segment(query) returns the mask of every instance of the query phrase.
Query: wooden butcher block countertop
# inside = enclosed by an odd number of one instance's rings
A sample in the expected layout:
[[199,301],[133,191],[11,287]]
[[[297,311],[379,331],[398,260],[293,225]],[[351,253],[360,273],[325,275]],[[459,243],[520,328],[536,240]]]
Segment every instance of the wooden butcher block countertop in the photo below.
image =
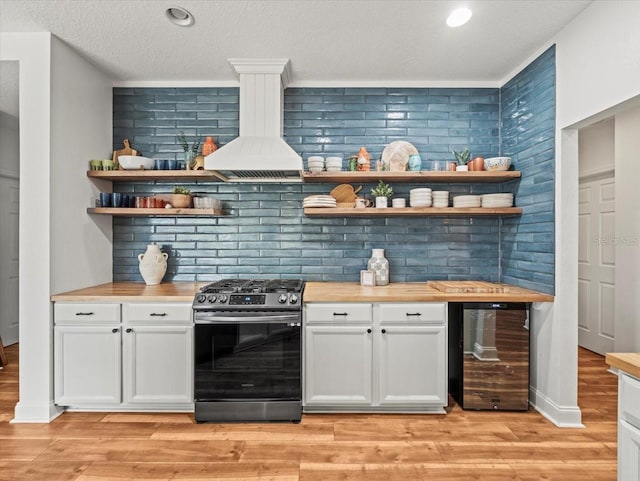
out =
[[628,373],[635,377],[640,378],[640,353],[606,353],[606,363],[611,366]]
[[55,302],[156,302],[193,302],[194,296],[197,291],[204,283],[184,282],[163,283],[158,285],[152,286],[137,282],[113,282],[67,292],[51,296],[51,300]]
[[[307,282],[303,298],[305,302],[473,302],[490,302],[494,301],[509,302],[553,302],[553,296],[505,284],[469,281],[447,281],[441,285],[437,282],[409,283],[392,283],[386,286],[368,287],[361,287],[359,283],[333,282]],[[165,283],[151,287],[139,282],[114,282],[58,294],[51,296],[51,300],[57,302],[192,302],[196,292],[204,283],[183,282]],[[480,292],[464,292],[475,286]]]
[[[448,292],[434,288],[434,283],[391,283],[387,286],[363,287],[358,283],[328,282],[307,282],[303,298],[305,302],[466,302],[553,302],[554,296],[505,284],[492,284],[496,291],[507,291],[505,292]],[[471,282],[468,281],[460,281],[461,290]],[[446,281],[452,289],[457,281]],[[481,283],[486,285],[483,290],[490,290],[490,283]]]

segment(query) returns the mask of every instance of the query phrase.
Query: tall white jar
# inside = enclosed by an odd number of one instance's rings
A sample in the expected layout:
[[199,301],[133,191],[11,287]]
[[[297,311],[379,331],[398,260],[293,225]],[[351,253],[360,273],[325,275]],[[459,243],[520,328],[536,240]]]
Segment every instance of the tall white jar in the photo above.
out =
[[387,260],[384,255],[384,249],[372,249],[372,255],[367,264],[367,269],[375,273],[375,282],[377,286],[387,285],[389,282],[389,264]]
[[139,265],[140,272],[144,280],[147,285],[156,285],[160,284],[167,270],[167,262],[168,254],[162,252],[158,246],[154,244],[148,244],[145,253],[138,255]]

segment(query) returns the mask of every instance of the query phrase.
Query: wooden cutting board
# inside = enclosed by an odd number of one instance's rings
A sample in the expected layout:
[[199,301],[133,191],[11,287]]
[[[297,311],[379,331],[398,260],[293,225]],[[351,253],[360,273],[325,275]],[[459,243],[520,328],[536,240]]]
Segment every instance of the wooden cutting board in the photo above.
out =
[[390,171],[404,171],[408,170],[408,166],[409,156],[413,154],[417,154],[418,150],[411,143],[404,141],[394,141],[386,146],[382,153],[381,160],[384,165],[388,165]]
[[[118,157],[121,155],[128,155],[137,156],[139,152],[131,147],[128,139],[124,139],[123,142],[124,148],[119,150],[114,150],[113,153],[113,159],[112,157],[113,162],[117,163]],[[118,163],[118,168],[120,168],[119,165]]]
[[353,185],[347,184],[340,184],[332,190],[329,195],[335,198],[338,207],[354,207],[357,194],[362,188],[362,186],[354,189]]
[[427,285],[442,292],[449,293],[505,293],[509,292],[509,287],[504,285],[481,281],[428,281]]

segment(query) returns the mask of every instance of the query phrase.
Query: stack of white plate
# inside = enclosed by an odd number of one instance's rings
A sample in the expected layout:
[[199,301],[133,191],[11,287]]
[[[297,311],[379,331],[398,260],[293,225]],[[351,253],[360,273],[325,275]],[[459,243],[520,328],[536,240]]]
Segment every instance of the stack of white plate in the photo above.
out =
[[453,198],[453,207],[460,208],[476,208],[481,206],[481,195],[460,195]]
[[406,206],[406,199],[402,198],[393,198],[392,201],[392,207],[395,208],[405,208]]
[[307,160],[308,167],[309,171],[310,172],[314,173],[323,171],[324,169],[325,162],[323,157],[319,156],[310,156]]
[[512,193],[495,193],[493,194],[485,194],[481,196],[481,201],[482,207],[491,208],[495,208],[512,207],[513,203],[514,197]]
[[445,208],[449,206],[449,191],[432,191],[433,207],[436,208]]
[[313,195],[303,198],[303,207],[336,207],[336,199],[329,195]]
[[418,188],[410,190],[410,203],[411,207],[431,207],[432,203],[432,192],[430,188]]
[[327,157],[326,162],[326,170],[329,172],[338,172],[342,170],[342,158],[340,157]]

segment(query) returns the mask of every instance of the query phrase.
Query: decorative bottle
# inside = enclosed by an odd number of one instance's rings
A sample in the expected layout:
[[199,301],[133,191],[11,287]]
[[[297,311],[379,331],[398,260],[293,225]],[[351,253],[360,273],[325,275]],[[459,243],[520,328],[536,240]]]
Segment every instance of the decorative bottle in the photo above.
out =
[[384,255],[384,249],[372,249],[372,255],[367,264],[367,269],[375,273],[375,282],[377,286],[381,286],[389,284],[389,264],[387,260]]
[[364,146],[360,148],[360,149],[357,155],[357,171],[370,171],[371,167],[370,166],[370,155]]
[[208,136],[207,136],[205,141],[202,146],[202,155],[205,157],[210,154],[217,150],[217,147],[212,137]]
[[168,254],[162,252],[158,246],[154,244],[148,244],[145,253],[138,255],[139,265],[140,272],[144,280],[147,285],[156,285],[160,284],[167,270],[167,262]]

